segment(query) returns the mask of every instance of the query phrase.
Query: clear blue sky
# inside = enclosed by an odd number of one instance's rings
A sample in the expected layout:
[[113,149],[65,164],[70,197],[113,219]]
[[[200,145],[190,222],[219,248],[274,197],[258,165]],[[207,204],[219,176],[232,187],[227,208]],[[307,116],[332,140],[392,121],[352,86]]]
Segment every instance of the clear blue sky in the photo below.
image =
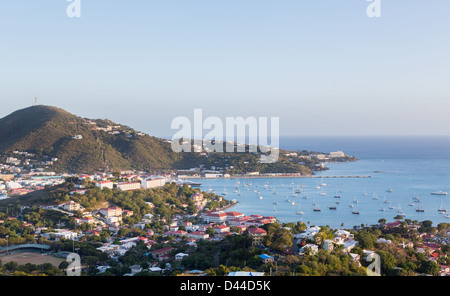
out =
[[81,18],[68,18],[65,11],[69,3],[63,0],[3,0],[0,6],[0,117],[32,104],[36,95],[40,104],[57,106],[84,117],[110,119],[156,136],[169,137],[175,132],[170,129],[171,120],[177,116],[193,117],[193,108],[202,108],[205,116],[276,116],[280,117],[281,135],[450,135],[450,4],[448,0],[419,1],[381,0],[381,18],[370,18],[365,14],[369,3],[364,0],[153,0],[107,1],[81,0]]

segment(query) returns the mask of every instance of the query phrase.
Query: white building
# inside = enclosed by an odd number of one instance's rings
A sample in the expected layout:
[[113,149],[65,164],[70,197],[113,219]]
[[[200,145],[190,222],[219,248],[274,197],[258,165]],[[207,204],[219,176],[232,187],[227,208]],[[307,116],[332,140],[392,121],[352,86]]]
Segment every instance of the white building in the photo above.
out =
[[345,156],[344,152],[340,151],[336,151],[338,152],[330,152],[330,158],[340,158],[345,157]]
[[112,189],[113,189],[113,187],[114,183],[110,181],[104,181],[100,182],[97,182],[95,185],[101,189],[107,188]]
[[141,181],[141,185],[143,189],[146,189],[160,187],[165,185],[166,183],[166,179],[164,178],[149,178],[151,179],[146,179]]
[[141,183],[137,182],[132,182],[128,183],[119,183],[117,186],[118,189],[122,191],[126,191],[133,190],[141,189]]

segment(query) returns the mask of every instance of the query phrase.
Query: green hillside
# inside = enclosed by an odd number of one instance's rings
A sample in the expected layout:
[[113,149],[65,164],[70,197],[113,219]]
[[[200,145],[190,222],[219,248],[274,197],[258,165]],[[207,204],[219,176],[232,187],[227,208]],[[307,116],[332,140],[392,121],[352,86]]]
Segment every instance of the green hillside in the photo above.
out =
[[[71,114],[59,108],[47,106],[33,106],[15,112],[0,120],[0,153],[7,153],[15,150],[35,153],[38,157],[45,155],[59,158],[53,168],[60,171],[77,172],[91,172],[108,169],[113,170],[136,169],[148,170],[153,169],[172,168],[174,163],[182,160],[182,155],[177,154],[172,151],[169,144],[160,139],[146,135],[138,135],[137,132],[127,127],[104,120],[89,120]],[[97,128],[103,128],[109,124],[115,126],[114,130],[121,134],[113,134]],[[73,139],[75,135],[80,135],[83,139]]]
[[248,171],[258,171],[262,173],[293,173],[310,174],[315,162],[302,165],[288,160],[281,150],[279,161],[273,164],[259,164],[259,154],[248,153],[211,153],[204,155],[197,153],[176,153],[172,151],[170,144],[167,140],[157,138],[136,131],[129,127],[104,119],[88,119],[79,117],[59,108],[39,105],[19,110],[1,119],[0,124],[0,154],[4,155],[16,151],[22,151],[36,154],[40,160],[43,156],[59,158],[50,169],[58,172],[79,173],[92,173],[100,171],[137,170],[150,171],[164,169],[185,169],[198,166],[202,164],[208,168],[212,166],[221,167],[228,165],[235,167],[228,173],[239,174]]

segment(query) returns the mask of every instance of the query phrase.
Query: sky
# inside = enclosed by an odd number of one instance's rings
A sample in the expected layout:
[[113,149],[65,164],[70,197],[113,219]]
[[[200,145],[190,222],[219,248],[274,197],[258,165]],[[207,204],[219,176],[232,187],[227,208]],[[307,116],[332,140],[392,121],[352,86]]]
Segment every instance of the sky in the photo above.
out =
[[172,120],[179,116],[193,118],[194,108],[201,108],[205,117],[279,117],[281,136],[436,135],[450,135],[450,17],[450,2],[446,0],[421,1],[403,0],[381,0],[381,17],[368,17],[366,10],[371,3],[365,0],[133,0],[80,0],[81,17],[68,17],[66,10],[71,3],[64,0],[2,0],[0,6],[0,117],[32,105],[36,96],[39,104],[57,106],[77,115],[89,118],[107,118],[155,136],[169,138],[176,132],[170,128]]

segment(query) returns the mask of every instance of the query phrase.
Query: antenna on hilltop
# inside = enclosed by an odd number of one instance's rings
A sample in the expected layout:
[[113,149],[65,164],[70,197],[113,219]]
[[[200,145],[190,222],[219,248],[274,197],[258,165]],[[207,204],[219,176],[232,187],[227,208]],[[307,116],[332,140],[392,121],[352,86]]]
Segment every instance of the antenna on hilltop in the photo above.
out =
[[34,106],[37,106],[37,97],[35,97],[34,104]]

